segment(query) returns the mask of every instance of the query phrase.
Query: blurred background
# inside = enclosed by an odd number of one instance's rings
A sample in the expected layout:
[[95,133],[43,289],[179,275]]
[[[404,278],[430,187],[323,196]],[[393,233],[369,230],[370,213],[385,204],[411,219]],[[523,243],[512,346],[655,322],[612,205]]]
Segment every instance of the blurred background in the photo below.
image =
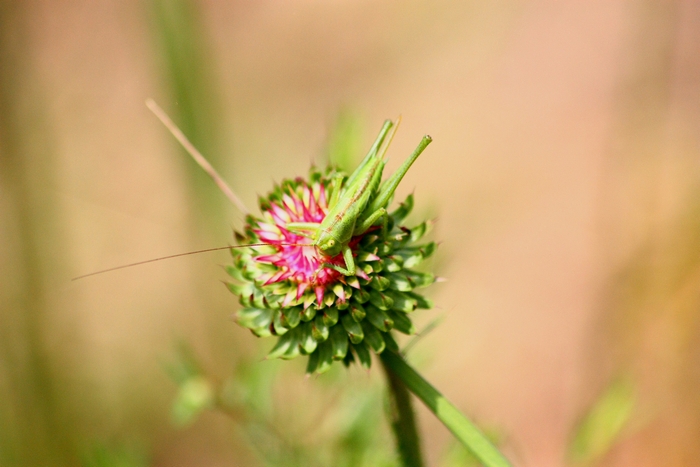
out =
[[[691,466],[700,458],[700,47],[700,3],[696,1],[377,1],[359,0],[235,1],[155,0],[118,2],[0,1],[0,466],[122,466],[396,465],[385,418],[382,372],[338,368],[316,379],[303,377],[304,363],[263,361],[273,341],[255,338],[229,320],[237,301],[221,284],[226,251],[144,265],[71,283],[71,277],[120,264],[197,249],[226,245],[243,218],[188,158],[143,103],[154,97],[250,206],[277,181],[305,174],[312,161],[324,164],[336,122],[357,141],[357,158],[361,157],[385,118],[404,117],[389,155],[391,172],[428,132],[435,141],[402,181],[397,200],[415,190],[417,203],[412,222],[437,217],[433,238],[442,242],[432,266],[445,281],[428,289],[437,309],[415,315],[419,329],[437,319],[442,321],[408,356],[430,381],[491,434],[516,466]],[[204,375],[226,390],[229,411],[207,411],[191,420],[171,408],[187,375]],[[427,410],[416,407],[430,466],[475,465]]]

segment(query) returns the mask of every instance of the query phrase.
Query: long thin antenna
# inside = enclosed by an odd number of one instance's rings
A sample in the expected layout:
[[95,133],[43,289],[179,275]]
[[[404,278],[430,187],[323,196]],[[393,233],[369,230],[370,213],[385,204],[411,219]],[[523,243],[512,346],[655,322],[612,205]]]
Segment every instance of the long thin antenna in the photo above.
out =
[[214,181],[220,189],[237,208],[244,214],[249,214],[249,211],[245,205],[216,171],[206,159],[192,144],[182,132],[160,107],[156,103],[152,98],[146,99],[146,105],[166,127],[195,161]]
[[71,281],[73,281],[88,277],[113,271],[163,260],[202,253],[222,250],[236,248],[256,247],[273,246],[311,246],[304,244],[282,243],[277,244],[261,243],[256,244],[236,245],[231,246],[211,248],[187,252],[141,261],[110,268],[97,271],[72,278]]

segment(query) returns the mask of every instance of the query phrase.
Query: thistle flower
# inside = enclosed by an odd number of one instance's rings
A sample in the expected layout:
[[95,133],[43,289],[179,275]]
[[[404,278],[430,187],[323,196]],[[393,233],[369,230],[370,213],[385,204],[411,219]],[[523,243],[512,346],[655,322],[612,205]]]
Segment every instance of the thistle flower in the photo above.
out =
[[328,371],[335,359],[348,365],[357,359],[366,369],[371,366],[370,349],[379,355],[387,348],[397,350],[397,345],[390,331],[394,329],[405,334],[413,334],[415,329],[408,314],[419,308],[431,308],[431,302],[413,290],[435,282],[434,274],[413,270],[437,248],[434,242],[416,244],[432,225],[429,220],[409,229],[401,224],[413,207],[413,195],[409,195],[397,209],[389,214],[386,228],[377,225],[349,240],[356,266],[356,275],[346,276],[326,265],[330,264],[345,265],[342,254],[327,259],[313,244],[311,239],[285,228],[289,222],[321,223],[328,212],[328,199],[332,180],[347,179],[343,172],[330,168],[323,173],[312,166],[308,179],[285,180],[266,197],[258,199],[262,216],[247,215],[243,233],[235,233],[239,244],[264,244],[268,246],[232,249],[233,264],[225,269],[236,280],[226,285],[238,297],[242,308],[234,314],[236,321],[259,337],[278,336],[277,343],[268,354],[268,358],[292,359],[300,355],[309,355],[307,373]]

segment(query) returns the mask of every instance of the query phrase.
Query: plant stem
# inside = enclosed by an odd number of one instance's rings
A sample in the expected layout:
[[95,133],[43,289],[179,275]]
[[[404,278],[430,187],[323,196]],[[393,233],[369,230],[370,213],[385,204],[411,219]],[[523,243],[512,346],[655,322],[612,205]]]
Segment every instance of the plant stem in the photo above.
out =
[[384,358],[381,359],[388,381],[390,402],[389,415],[393,431],[396,439],[397,449],[404,467],[423,467],[424,465],[421,451],[420,440],[417,430],[416,422],[409,391],[403,381],[395,371],[388,365]]
[[[405,386],[418,397],[455,436],[459,440],[463,443],[482,464],[487,467],[512,467],[509,462],[475,425],[470,421],[450,402],[407,363],[401,355],[386,349],[380,356],[382,362],[388,373],[394,375],[400,379]],[[400,433],[394,428],[398,438]]]

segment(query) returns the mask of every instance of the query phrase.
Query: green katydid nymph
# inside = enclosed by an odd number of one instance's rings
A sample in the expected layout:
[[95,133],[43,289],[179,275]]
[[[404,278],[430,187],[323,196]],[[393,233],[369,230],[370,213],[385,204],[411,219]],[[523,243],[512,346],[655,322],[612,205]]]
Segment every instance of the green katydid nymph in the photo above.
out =
[[384,157],[398,125],[392,121],[387,120],[370,150],[358,167],[346,180],[341,176],[334,178],[330,193],[329,210],[321,223],[311,223],[293,222],[286,225],[288,230],[311,238],[315,247],[325,257],[332,258],[342,253],[346,268],[326,261],[322,266],[333,269],[346,276],[355,275],[356,269],[352,251],[349,244],[352,237],[363,234],[381,220],[386,231],[387,213],[386,208],[400,182],[410,167],[432,140],[430,136],[425,135],[413,153],[391,177],[382,183],[381,178],[386,161]]

